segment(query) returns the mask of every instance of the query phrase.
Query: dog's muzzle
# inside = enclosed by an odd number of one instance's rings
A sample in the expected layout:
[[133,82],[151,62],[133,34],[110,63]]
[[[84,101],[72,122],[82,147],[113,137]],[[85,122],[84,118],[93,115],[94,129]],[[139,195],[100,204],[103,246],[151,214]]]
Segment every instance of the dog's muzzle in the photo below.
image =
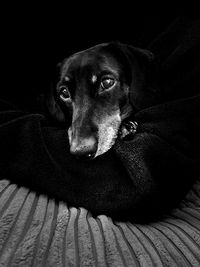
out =
[[[99,146],[98,142],[94,136],[92,136],[81,138],[72,138],[72,133],[71,126],[68,130],[69,141],[70,147],[70,153],[80,159],[92,159],[97,156],[103,154],[112,147],[116,138],[114,134],[111,134],[112,137],[109,141],[109,135],[110,129],[106,127],[108,131],[107,133],[105,129],[104,129],[106,133],[105,138],[102,139],[103,141],[101,145]],[[135,134],[137,130],[138,124],[136,121],[125,121],[127,122],[123,122],[119,129],[118,134],[118,138],[125,141],[128,141],[133,139]],[[106,142],[108,138],[108,145]],[[106,137],[106,141],[104,140]],[[105,145],[105,149],[104,147],[103,145]]]

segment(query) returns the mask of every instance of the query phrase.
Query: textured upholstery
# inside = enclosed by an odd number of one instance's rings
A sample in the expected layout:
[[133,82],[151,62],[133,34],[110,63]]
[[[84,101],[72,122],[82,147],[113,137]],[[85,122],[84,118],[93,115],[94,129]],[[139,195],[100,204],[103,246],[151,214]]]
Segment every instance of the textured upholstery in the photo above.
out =
[[198,181],[182,203],[180,207],[174,210],[161,221],[146,225],[127,223],[115,222],[105,215],[101,215],[94,219],[85,209],[68,208],[63,202],[56,203],[53,199],[49,199],[43,195],[37,195],[23,187],[18,187],[14,184],[10,184],[8,180],[0,180],[0,266],[54,266],[149,266],[200,266],[200,181]]

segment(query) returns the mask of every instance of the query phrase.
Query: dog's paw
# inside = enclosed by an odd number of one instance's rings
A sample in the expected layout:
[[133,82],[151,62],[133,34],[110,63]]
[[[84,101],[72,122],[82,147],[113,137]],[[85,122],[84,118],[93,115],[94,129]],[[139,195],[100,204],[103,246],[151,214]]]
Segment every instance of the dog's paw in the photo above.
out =
[[119,131],[119,138],[122,140],[127,141],[133,139],[134,136],[137,130],[138,123],[136,121],[132,122],[133,121],[126,121],[128,122],[122,123],[122,124]]

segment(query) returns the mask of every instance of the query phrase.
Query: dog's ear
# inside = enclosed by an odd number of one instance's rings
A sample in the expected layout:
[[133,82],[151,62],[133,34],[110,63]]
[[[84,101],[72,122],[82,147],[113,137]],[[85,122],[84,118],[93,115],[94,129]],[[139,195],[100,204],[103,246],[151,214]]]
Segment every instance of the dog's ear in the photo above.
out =
[[130,85],[130,101],[133,106],[138,110],[157,104],[160,100],[159,79],[159,63],[154,54],[148,50],[139,48],[129,45],[124,44],[117,42],[113,42],[112,45],[116,51],[120,52],[120,56],[125,64],[127,74]]
[[47,95],[46,100],[46,104],[48,111],[48,112],[50,116],[53,120],[58,122],[60,123],[64,123],[65,121],[65,117],[64,113],[58,103],[56,102],[54,92],[55,89],[52,87],[49,94]]
[[61,107],[56,100],[57,97],[56,92],[56,87],[60,77],[60,72],[62,65],[62,63],[58,63],[60,64],[57,64],[56,69],[54,69],[52,76],[52,80],[50,85],[50,89],[47,94],[46,97],[46,105],[48,112],[50,116],[53,121],[61,123],[65,123],[66,117],[65,119],[65,115]]

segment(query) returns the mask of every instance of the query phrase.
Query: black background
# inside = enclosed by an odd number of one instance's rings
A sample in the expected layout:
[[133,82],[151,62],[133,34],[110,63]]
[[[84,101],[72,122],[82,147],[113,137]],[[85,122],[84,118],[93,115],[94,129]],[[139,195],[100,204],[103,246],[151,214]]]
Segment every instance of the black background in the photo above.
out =
[[187,8],[170,6],[170,3],[157,6],[148,6],[144,3],[140,7],[136,7],[133,1],[130,5],[121,3],[108,5],[101,2],[93,2],[87,5],[76,2],[66,2],[65,5],[53,5],[49,3],[45,6],[33,4],[15,4],[15,6],[11,3],[1,10],[2,14],[1,25],[1,80],[1,97],[21,107],[28,108],[35,105],[35,99],[37,95],[49,89],[49,85],[53,77],[57,63],[71,54],[102,42],[117,40],[121,42],[130,44],[141,47],[145,47],[173,21],[177,17],[186,13]]

